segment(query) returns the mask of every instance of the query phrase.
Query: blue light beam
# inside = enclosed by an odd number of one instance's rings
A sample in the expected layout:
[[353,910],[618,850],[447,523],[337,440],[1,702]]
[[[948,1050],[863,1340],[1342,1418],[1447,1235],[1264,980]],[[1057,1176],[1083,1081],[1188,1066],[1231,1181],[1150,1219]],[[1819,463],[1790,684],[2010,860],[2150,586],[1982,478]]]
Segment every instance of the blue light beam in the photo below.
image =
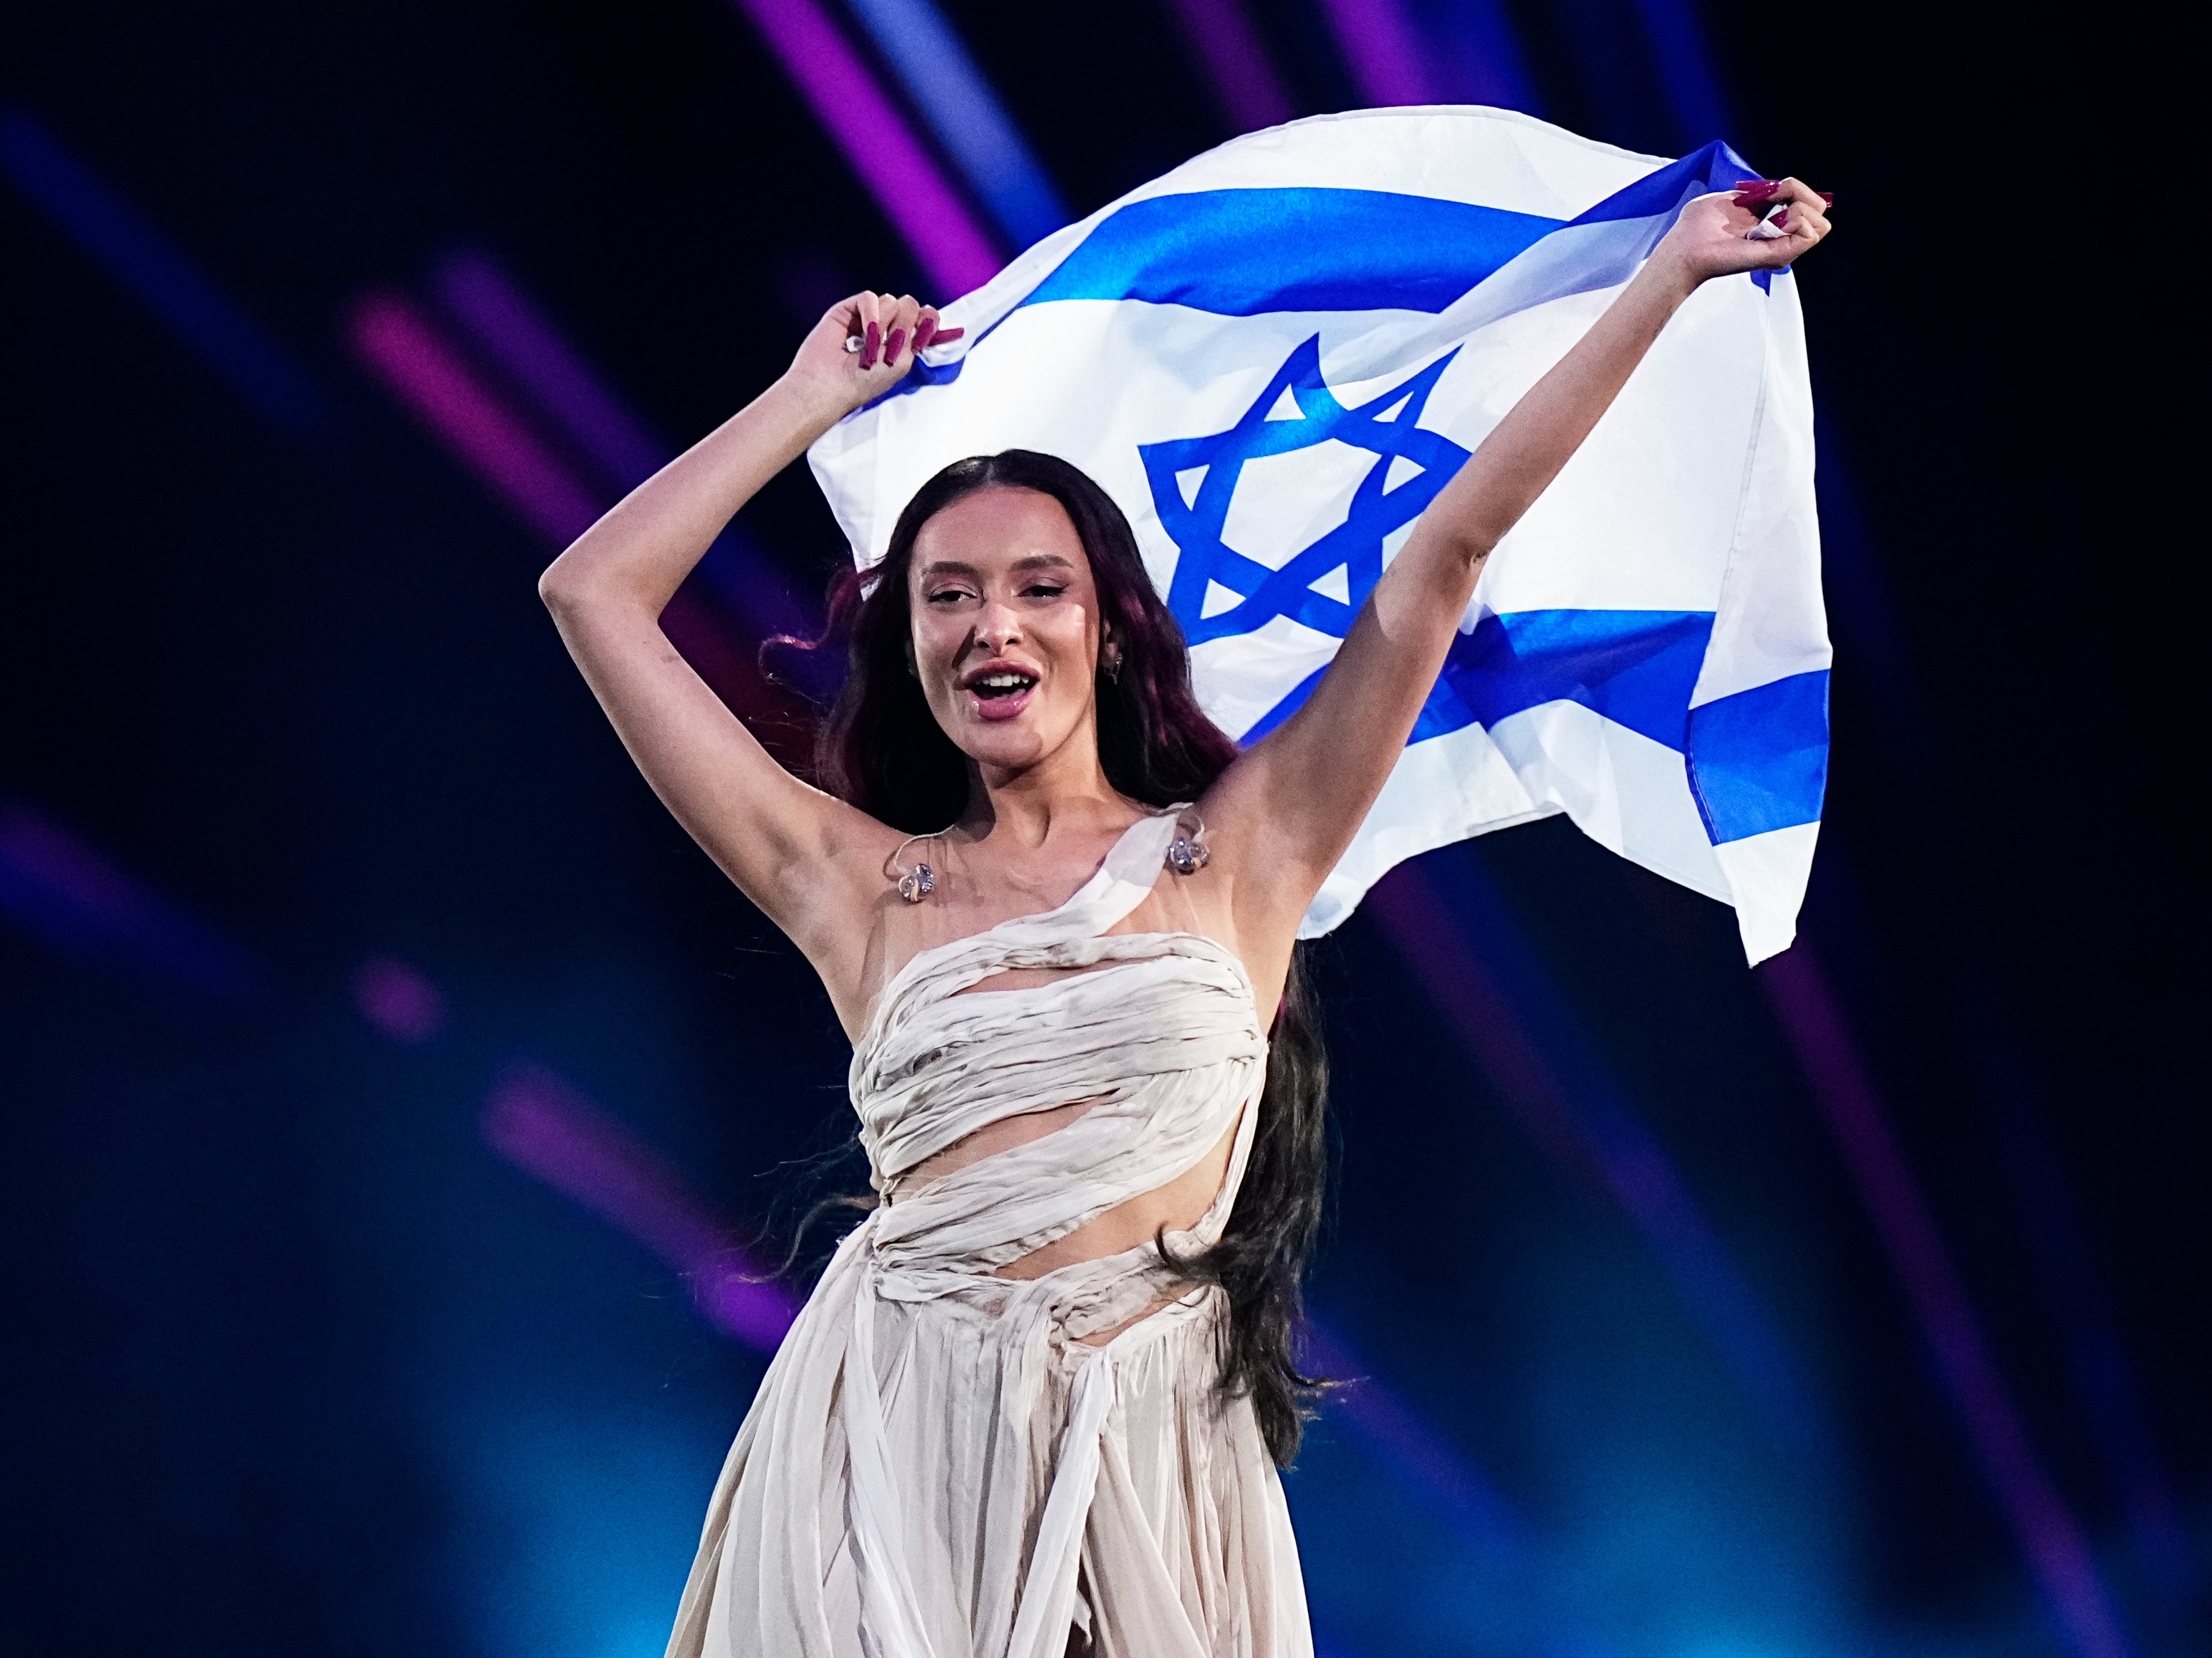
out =
[[282,346],[33,117],[18,107],[0,112],[0,168],[82,248],[158,316],[183,343],[224,377],[264,419],[291,438],[319,436],[332,424],[329,404],[312,378]]
[[1046,173],[940,10],[928,0],[851,0],[851,7],[877,50],[1004,234],[1018,248],[1024,248],[1069,222],[1071,216]]

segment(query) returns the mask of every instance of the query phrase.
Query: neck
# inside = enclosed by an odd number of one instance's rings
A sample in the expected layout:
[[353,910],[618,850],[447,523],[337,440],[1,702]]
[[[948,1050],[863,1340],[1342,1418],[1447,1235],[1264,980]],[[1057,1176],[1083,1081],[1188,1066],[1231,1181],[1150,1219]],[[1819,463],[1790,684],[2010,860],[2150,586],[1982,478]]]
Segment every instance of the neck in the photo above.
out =
[[1131,807],[1109,783],[1098,759],[1096,743],[1085,730],[1054,753],[1021,768],[987,767],[970,762],[970,796],[960,825],[977,840],[1002,834],[1024,847],[1042,847],[1058,828],[1073,828],[1081,831],[1126,822]]

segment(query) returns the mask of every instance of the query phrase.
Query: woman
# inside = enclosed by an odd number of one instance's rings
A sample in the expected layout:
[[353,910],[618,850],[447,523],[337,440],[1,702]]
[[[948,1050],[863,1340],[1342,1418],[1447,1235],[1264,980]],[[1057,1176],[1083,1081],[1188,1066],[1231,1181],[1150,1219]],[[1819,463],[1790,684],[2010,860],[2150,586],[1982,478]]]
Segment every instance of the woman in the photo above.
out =
[[1822,198],[1792,179],[1695,200],[1602,317],[1497,427],[1418,523],[1303,709],[1241,755],[1197,713],[1181,641],[1110,499],[1066,464],[1018,450],[947,468],[908,505],[881,566],[843,595],[853,671],[823,737],[823,790],[784,771],[682,661],[657,617],[714,537],[757,489],[847,413],[894,386],[937,329],[933,309],[866,293],[832,309],[775,386],[609,513],[547,570],[540,586],[574,656],[647,779],[702,846],[814,964],[854,1046],[851,1086],[881,1204],[843,1242],[768,1374],[719,1484],[670,1653],[1045,1658],[1075,1650],[1153,1658],[1310,1654],[1302,1587],[1276,1468],[1295,1450],[1304,1389],[1288,1353],[1297,1283],[1320,1204],[1320,1070],[1293,965],[1298,921],[1391,772],[1489,555],[1589,434],[1678,307],[1706,279],[1790,264],[1826,234]]

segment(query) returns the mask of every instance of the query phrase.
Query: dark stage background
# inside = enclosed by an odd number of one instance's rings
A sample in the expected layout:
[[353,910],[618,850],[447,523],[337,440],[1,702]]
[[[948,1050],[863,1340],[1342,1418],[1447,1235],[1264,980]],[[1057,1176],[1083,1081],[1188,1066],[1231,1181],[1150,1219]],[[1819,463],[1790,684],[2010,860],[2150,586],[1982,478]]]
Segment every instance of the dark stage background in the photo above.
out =
[[[1391,880],[1325,950],[1343,1169],[1314,1292],[1319,1361],[1351,1377],[1288,1483],[1326,1652],[1699,1657],[2203,1653],[2212,1543],[2212,1284],[2202,1114],[2196,525],[2177,361],[2195,191],[2152,129],[2181,44],[2106,8],[1760,7],[1720,0],[1132,0],[1108,8],[895,1],[19,7],[0,54],[0,280],[5,280],[5,585],[0,585],[0,1187],[5,1208],[0,1648],[10,1652],[640,1657],[659,1652],[716,1465],[760,1376],[783,1303],[732,1274],[843,1128],[844,1045],[806,969],[654,805],[569,666],[532,586],[562,534],[768,382],[826,301],[862,283],[936,294],[963,256],[909,195],[898,223],[848,159],[917,133],[926,174],[999,253],[1251,125],[1379,101],[1505,102],[1604,139],[1668,155],[1713,137],[1839,195],[1838,234],[1802,273],[1821,414],[1837,749],[1804,944],[1747,973],[1727,912],[1604,854],[1559,819],[1434,854]],[[800,468],[750,507],[671,623],[731,700],[794,731],[801,710],[746,665],[751,641],[808,607],[842,545]],[[974,82],[945,67],[909,86],[899,59],[934,26],[963,43]]]

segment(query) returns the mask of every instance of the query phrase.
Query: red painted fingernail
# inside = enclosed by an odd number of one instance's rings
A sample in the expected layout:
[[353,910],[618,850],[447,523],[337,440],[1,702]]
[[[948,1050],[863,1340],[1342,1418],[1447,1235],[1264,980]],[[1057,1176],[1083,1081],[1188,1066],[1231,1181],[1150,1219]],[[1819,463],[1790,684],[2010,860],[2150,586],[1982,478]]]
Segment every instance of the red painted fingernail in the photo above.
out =
[[896,361],[906,342],[907,331],[904,328],[897,328],[891,331],[884,358],[887,365]]
[[860,367],[865,370],[872,367],[878,359],[882,343],[881,331],[878,323],[872,321],[866,325],[864,344],[860,355]]
[[1824,206],[1832,206],[1834,200],[1834,195],[1831,192],[1818,192]]
[[927,348],[935,334],[937,324],[934,317],[924,317],[918,322],[915,333],[913,346],[915,353],[918,355]]
[[1759,180],[1744,182],[1739,185],[1738,204],[1747,206],[1770,200],[1778,192],[1779,185],[1776,181]]
[[934,336],[935,343],[943,343],[962,337],[964,334],[964,326],[941,331]]
[[1770,222],[1775,229],[1786,230],[1789,225],[1790,211],[1785,208]]

